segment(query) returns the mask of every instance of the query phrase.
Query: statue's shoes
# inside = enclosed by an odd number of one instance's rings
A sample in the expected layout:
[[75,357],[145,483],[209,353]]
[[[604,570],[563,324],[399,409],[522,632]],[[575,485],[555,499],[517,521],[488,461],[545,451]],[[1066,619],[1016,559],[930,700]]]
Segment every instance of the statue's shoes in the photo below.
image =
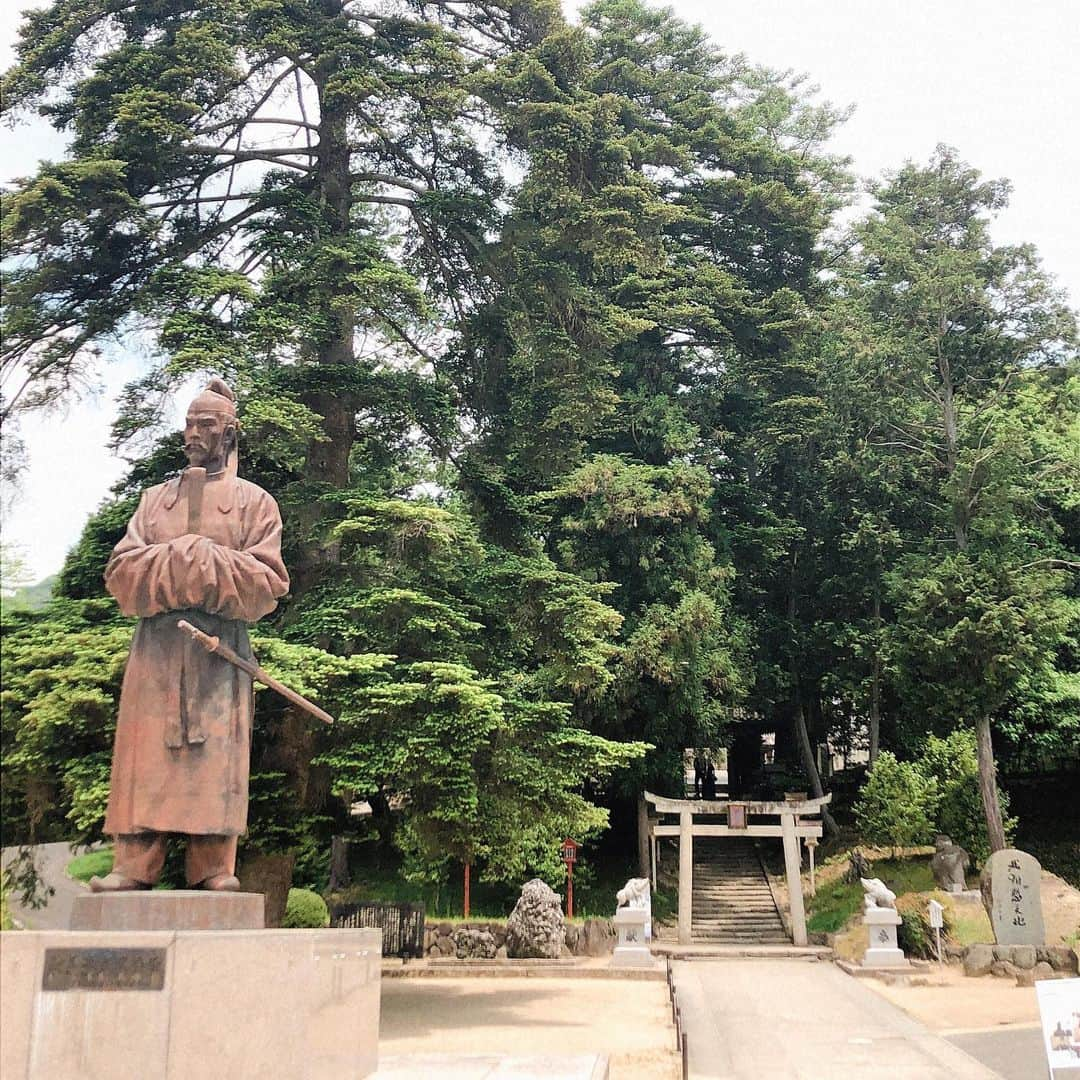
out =
[[239,891],[240,885],[237,877],[229,874],[219,874],[206,879],[202,884],[202,888],[213,891]]
[[102,878],[95,876],[90,879],[89,884],[91,891],[96,893],[146,890],[150,888],[150,884],[133,879],[116,872],[111,872]]

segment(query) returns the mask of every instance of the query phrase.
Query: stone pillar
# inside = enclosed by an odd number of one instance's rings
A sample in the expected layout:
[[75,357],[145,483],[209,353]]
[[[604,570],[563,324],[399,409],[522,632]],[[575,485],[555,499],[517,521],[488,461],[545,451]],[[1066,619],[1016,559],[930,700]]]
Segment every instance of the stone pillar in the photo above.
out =
[[781,813],[781,826],[785,860],[785,866],[794,944],[802,946],[807,944],[807,931],[801,883],[801,866],[799,842],[795,832],[795,816],[791,813]]
[[680,944],[690,944],[692,939],[693,864],[693,815],[691,809],[680,810],[678,913],[678,940]]

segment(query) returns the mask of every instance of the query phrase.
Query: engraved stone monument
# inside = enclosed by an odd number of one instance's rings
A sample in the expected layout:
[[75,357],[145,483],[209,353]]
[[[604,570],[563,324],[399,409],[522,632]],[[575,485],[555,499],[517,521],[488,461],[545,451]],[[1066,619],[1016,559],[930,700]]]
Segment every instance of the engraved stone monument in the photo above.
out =
[[988,913],[997,944],[1044,946],[1046,942],[1040,892],[1041,865],[1031,854],[1015,849],[1007,848],[991,854],[982,871],[980,881],[984,905]]

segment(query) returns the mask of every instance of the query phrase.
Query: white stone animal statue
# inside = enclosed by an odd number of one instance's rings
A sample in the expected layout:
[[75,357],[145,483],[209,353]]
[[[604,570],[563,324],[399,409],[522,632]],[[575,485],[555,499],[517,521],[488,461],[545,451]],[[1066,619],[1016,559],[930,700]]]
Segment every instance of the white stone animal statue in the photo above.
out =
[[860,878],[860,882],[865,891],[864,900],[865,909],[880,908],[895,908],[896,894],[889,890],[880,879],[872,879]]
[[616,893],[617,906],[644,909],[646,913],[645,934],[646,941],[651,940],[651,893],[650,882],[648,878],[632,878]]

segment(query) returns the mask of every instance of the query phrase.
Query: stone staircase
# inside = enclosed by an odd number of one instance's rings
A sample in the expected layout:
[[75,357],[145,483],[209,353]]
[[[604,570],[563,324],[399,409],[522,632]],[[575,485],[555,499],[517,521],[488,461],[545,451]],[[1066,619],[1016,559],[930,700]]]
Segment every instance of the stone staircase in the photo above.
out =
[[695,838],[694,847],[692,926],[692,938],[697,942],[724,944],[790,944],[755,847],[750,838]]

